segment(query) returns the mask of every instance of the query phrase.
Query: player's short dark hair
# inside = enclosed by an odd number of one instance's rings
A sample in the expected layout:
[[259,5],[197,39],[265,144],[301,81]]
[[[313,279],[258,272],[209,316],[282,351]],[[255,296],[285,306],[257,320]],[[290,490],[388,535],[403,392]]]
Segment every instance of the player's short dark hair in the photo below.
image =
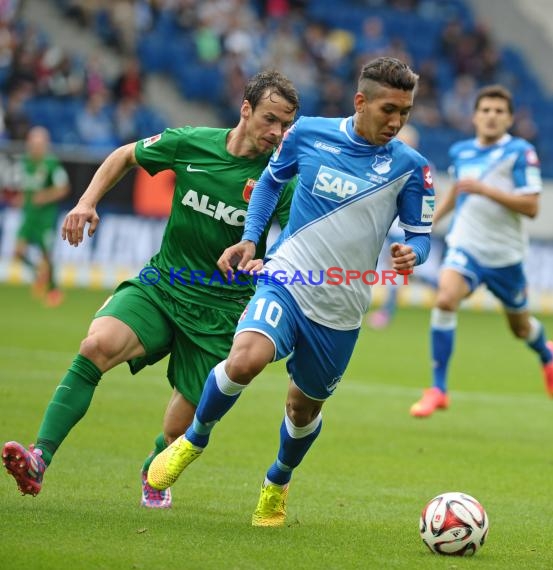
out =
[[417,85],[419,76],[405,63],[393,57],[380,57],[370,61],[363,66],[361,70],[358,82],[358,91],[366,93],[370,90],[370,82],[375,82],[381,85],[405,91],[413,91]]
[[513,115],[514,111],[514,106],[512,93],[508,89],[503,86],[498,84],[486,86],[481,88],[477,93],[474,105],[474,110],[477,111],[481,99],[486,98],[497,98],[502,99],[506,101],[508,105],[509,114]]
[[257,73],[249,80],[245,88],[244,95],[244,99],[249,102],[254,111],[259,102],[269,89],[271,95],[275,93],[284,98],[296,111],[299,106],[299,96],[297,91],[292,82],[281,73],[275,70],[268,70]]

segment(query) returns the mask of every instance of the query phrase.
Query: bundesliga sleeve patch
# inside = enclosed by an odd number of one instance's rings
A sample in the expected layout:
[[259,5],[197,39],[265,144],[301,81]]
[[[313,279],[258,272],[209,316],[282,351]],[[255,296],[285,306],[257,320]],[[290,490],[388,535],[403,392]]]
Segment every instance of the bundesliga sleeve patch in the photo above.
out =
[[150,146],[160,140],[162,136],[160,132],[159,134],[154,135],[145,139],[143,139],[143,147],[146,148]]
[[542,185],[541,171],[539,167],[535,166],[527,166],[525,170],[526,182],[529,187],[533,188],[537,188],[541,189]]
[[432,222],[435,206],[435,196],[425,196],[422,198],[421,221],[427,223]]

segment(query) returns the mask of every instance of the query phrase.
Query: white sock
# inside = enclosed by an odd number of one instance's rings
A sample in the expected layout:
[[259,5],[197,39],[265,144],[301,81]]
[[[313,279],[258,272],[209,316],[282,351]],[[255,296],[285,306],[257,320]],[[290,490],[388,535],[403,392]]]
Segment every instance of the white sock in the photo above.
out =
[[248,385],[243,385],[232,381],[228,376],[225,370],[226,359],[215,366],[214,371],[217,386],[222,393],[228,396],[233,396],[238,394]]

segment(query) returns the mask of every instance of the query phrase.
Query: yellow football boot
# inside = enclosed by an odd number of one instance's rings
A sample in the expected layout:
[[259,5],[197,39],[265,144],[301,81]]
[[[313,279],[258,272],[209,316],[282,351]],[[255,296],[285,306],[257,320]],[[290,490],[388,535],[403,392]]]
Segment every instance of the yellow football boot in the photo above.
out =
[[286,514],[286,502],[289,485],[283,486],[272,484],[266,486],[262,486],[258,504],[252,516],[252,526],[274,527],[284,525]]
[[155,489],[160,490],[164,490],[172,486],[176,481],[184,469],[202,453],[203,449],[192,445],[185,437],[180,437],[169,446],[162,452],[155,457],[150,466],[148,472],[148,484]]

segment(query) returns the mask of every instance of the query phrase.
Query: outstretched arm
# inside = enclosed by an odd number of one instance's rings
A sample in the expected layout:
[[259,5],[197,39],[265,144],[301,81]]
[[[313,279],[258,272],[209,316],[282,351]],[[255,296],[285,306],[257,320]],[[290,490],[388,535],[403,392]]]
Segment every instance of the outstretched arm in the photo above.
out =
[[65,183],[66,184],[52,185],[52,186],[36,192],[32,202],[36,205],[44,205],[60,201],[64,198],[69,194],[69,185]]
[[136,143],[131,143],[117,149],[110,154],[100,166],[94,175],[88,187],[79,200],[77,204],[66,216],[62,226],[62,239],[67,240],[70,245],[76,246],[83,241],[84,229],[85,225],[89,222],[88,236],[92,237],[99,223],[99,217],[96,211],[96,206],[101,199],[130,169],[136,165],[135,150]]
[[252,194],[246,217],[245,227],[241,242],[226,249],[218,260],[218,267],[223,273],[232,272],[234,266],[240,271],[252,272],[261,270],[259,260],[253,259],[259,238],[272,216],[282,188],[282,182],[278,182],[270,175],[266,169],[256,185]]
[[476,179],[465,178],[460,180],[456,183],[455,188],[458,193],[462,193],[479,194],[492,200],[515,212],[533,218],[538,214],[539,193],[525,194],[514,194],[502,191],[495,187],[486,184]]
[[273,214],[276,206],[283,186],[283,182],[275,181],[267,167],[253,190],[247,213],[243,235],[243,239],[257,244],[260,236],[266,227]]
[[436,226],[439,220],[444,217],[453,210],[455,206],[456,196],[456,191],[454,185],[446,194],[437,201],[437,205],[436,210],[433,217],[433,226]]

